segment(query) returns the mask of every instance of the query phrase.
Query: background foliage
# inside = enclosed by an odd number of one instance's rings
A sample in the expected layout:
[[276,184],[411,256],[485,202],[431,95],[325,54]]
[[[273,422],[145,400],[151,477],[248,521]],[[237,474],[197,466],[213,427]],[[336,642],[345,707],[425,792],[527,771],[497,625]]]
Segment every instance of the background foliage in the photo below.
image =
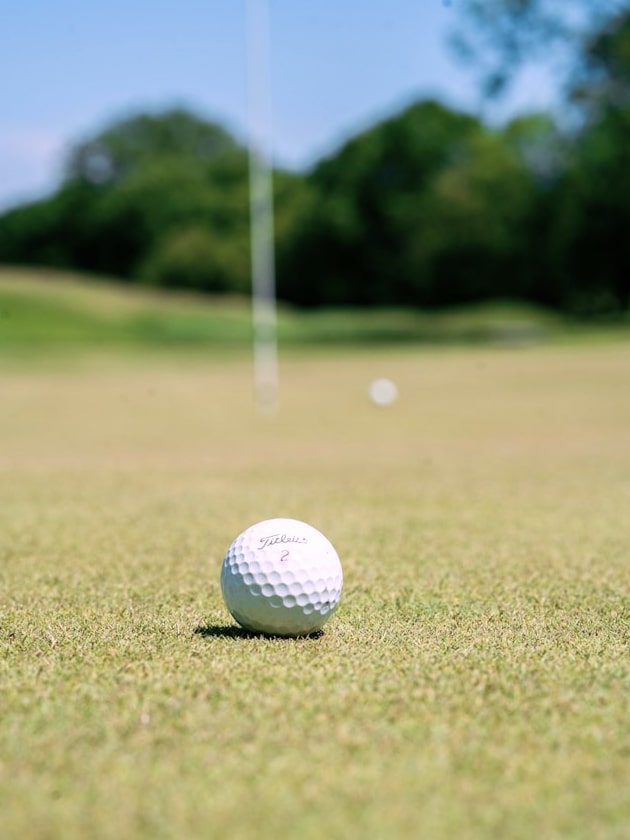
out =
[[[630,10],[614,14],[589,18],[590,27],[571,43],[574,61],[563,114],[525,114],[498,128],[434,101],[419,101],[349,140],[335,153],[305,173],[275,172],[276,244],[279,298],[303,306],[337,305],[439,307],[498,298],[524,300],[587,316],[627,311],[630,301],[630,102]],[[54,196],[11,210],[0,217],[0,262],[85,270],[120,277],[130,282],[219,293],[249,292],[249,212],[246,150],[224,128],[183,109],[129,116],[77,144],[69,156],[64,181]],[[476,43],[492,43],[496,60],[485,77],[486,90],[497,93],[507,85],[510,64],[518,64],[530,42],[541,48],[570,37],[550,4],[500,2],[467,3],[467,12],[484,36]]]

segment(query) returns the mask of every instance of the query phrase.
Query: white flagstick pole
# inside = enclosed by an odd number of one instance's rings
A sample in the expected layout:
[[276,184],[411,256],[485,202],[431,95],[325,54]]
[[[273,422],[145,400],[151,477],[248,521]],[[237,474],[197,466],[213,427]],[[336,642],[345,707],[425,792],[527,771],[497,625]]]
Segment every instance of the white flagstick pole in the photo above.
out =
[[249,142],[249,174],[251,237],[252,295],[255,397],[258,410],[263,413],[274,414],[278,406],[278,371],[276,321],[276,306],[272,177],[271,109],[269,57],[269,19],[268,0],[247,0],[248,87],[250,119]]

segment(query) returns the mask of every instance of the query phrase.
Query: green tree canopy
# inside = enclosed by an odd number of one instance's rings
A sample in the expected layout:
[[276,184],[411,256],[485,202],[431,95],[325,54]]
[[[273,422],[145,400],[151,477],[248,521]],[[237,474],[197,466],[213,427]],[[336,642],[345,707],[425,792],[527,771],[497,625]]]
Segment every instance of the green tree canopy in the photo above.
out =
[[[307,173],[274,172],[275,226],[279,297],[296,305],[379,305],[435,307],[497,297],[518,297],[585,314],[617,312],[630,306],[630,198],[630,28],[627,13],[608,20],[584,41],[581,75],[575,77],[574,92],[583,119],[569,124],[545,114],[523,114],[499,129],[435,101],[420,101],[352,138]],[[75,268],[141,282],[207,291],[248,293],[250,285],[248,162],[245,150],[223,129],[190,113],[172,110],[119,120],[76,147],[69,159],[67,178],[53,196],[0,215],[0,260]]]
[[584,108],[584,122],[572,152],[571,163],[558,194],[556,224],[552,231],[559,275],[564,274],[571,307],[583,312],[627,310],[630,306],[630,243],[627,233],[630,228],[630,10],[610,21],[586,41],[584,71],[573,92]]
[[[86,142],[79,143],[69,157],[66,180],[56,194],[49,199],[9,212],[0,221],[0,259],[51,264],[116,275],[129,280],[147,279],[152,282],[211,290],[226,289],[246,291],[248,282],[248,189],[246,152],[223,128],[179,109],[156,114],[141,114],[115,123]],[[216,250],[216,264],[221,266],[220,272],[210,268],[209,250]]]
[[602,27],[597,29],[586,37],[582,51],[582,60],[577,71],[570,91],[572,100],[579,105],[588,121],[593,122],[610,110],[624,109],[630,105],[630,8],[610,19]]
[[104,130],[75,146],[70,155],[66,167],[67,178],[71,180],[76,178],[97,184],[118,183],[129,177],[147,162],[162,158],[188,158],[202,162],[214,161],[228,153],[234,153],[238,148],[237,141],[220,126],[205,120],[183,109],[176,109],[156,114],[140,114],[115,122]]
[[[319,164],[309,178],[313,196],[281,264],[279,290],[289,298],[308,305],[325,301],[339,303],[436,305],[476,298],[483,293],[500,293],[497,284],[509,294],[508,276],[502,268],[512,248],[518,247],[519,230],[531,202],[531,186],[524,164],[500,136],[491,132],[472,116],[456,112],[429,100],[413,106],[351,140],[337,154]],[[515,288],[523,284],[513,276]]]
[[552,56],[562,61],[555,68],[566,80],[581,68],[586,57],[583,47],[584,39],[619,14],[621,9],[628,6],[623,0],[462,0],[456,4],[459,18],[452,40],[457,53],[479,71],[482,89],[487,96],[496,96],[504,93],[524,66],[541,61],[548,63]]

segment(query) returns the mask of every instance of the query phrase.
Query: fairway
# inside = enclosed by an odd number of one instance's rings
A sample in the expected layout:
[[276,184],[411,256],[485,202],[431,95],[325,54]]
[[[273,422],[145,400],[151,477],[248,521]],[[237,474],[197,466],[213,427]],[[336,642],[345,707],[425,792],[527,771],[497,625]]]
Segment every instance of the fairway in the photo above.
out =
[[[502,838],[627,838],[630,827],[630,342],[612,341],[505,348],[348,350],[337,354],[293,349],[281,357],[281,410],[273,419],[255,415],[248,355],[136,355],[0,367],[0,836],[5,840],[185,840],[189,838]],[[255,521],[278,516],[305,519],[334,543],[344,568],[344,600],[320,637],[296,640],[248,636],[237,629],[221,600],[218,571],[233,537]],[[388,409],[372,406],[366,390],[377,377],[392,378],[401,396]]]

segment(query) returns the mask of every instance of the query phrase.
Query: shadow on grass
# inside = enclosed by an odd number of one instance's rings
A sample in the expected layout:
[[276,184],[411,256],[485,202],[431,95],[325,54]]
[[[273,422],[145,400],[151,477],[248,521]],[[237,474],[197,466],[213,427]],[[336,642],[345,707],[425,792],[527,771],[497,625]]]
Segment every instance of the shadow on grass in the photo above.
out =
[[203,625],[196,627],[193,631],[195,635],[205,638],[247,639],[272,639],[290,641],[312,640],[320,638],[325,634],[320,630],[308,635],[298,636],[285,636],[248,631],[236,625]]

